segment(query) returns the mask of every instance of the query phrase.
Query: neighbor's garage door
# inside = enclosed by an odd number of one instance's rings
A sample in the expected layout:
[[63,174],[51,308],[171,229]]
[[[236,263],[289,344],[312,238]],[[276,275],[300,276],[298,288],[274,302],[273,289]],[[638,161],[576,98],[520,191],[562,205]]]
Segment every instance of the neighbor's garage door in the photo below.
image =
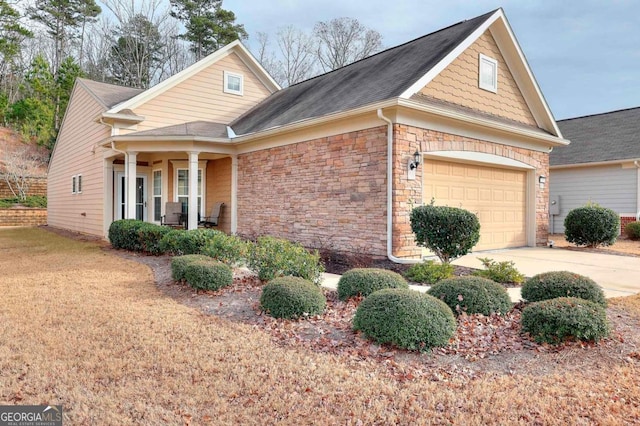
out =
[[515,170],[427,159],[424,163],[423,198],[424,203],[428,203],[434,197],[436,205],[447,205],[453,207],[461,207],[477,214],[481,225],[481,236],[478,244],[474,247],[473,251],[511,247],[526,246],[526,172]]

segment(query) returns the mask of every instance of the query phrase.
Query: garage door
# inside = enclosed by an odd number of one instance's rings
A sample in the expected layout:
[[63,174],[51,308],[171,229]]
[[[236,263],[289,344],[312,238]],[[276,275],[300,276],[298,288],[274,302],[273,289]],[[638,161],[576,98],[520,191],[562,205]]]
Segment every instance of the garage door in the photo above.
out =
[[474,251],[512,247],[526,246],[526,172],[523,171],[427,159],[424,163],[423,186],[423,201],[428,204],[433,197],[436,205],[444,205],[464,208],[478,215],[481,226],[481,236],[478,244],[474,247]]

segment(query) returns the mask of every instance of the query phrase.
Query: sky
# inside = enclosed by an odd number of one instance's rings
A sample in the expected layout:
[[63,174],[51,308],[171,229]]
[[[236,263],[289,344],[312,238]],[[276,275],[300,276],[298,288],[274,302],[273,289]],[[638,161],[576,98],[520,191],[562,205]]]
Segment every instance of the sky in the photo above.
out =
[[456,23],[502,7],[554,117],[560,119],[575,117],[640,106],[640,0],[466,0],[320,0],[223,0],[223,8],[236,13],[236,22],[244,25],[250,37],[247,43],[251,49],[256,47],[256,33],[265,32],[274,38],[278,28],[292,25],[309,33],[316,22],[341,17],[357,18],[364,25],[381,33],[386,48],[398,45]]

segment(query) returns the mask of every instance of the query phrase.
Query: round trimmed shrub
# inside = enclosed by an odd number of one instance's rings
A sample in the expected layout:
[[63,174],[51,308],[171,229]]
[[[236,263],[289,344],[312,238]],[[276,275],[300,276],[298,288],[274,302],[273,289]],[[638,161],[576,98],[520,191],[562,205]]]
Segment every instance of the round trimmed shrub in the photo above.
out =
[[625,233],[629,239],[636,241],[636,240],[640,240],[640,222],[629,222],[625,227]]
[[536,275],[526,281],[522,287],[521,292],[522,298],[529,302],[534,302],[552,299],[559,297],[575,297],[591,301],[606,307],[606,300],[603,291],[592,279],[578,274],[566,271],[554,271]]
[[447,279],[441,281],[430,288],[427,293],[441,300],[450,307],[453,312],[457,314],[464,312],[468,314],[477,314],[489,315],[492,313],[499,313],[504,314],[511,309],[512,303],[507,291],[503,286],[485,278],[474,276],[466,276]]
[[142,251],[143,247],[138,236],[138,230],[145,225],[145,222],[133,219],[124,219],[120,220],[117,220],[111,223],[108,232],[108,238],[113,248],[134,251]]
[[405,273],[406,278],[412,281],[431,285],[436,283],[441,280],[453,277],[454,273],[454,266],[446,263],[437,263],[433,260],[428,260],[422,263],[412,265]]
[[308,250],[300,244],[283,239],[267,236],[261,236],[255,243],[247,244],[248,257],[247,262],[248,268],[258,274],[259,279],[263,281],[269,281],[277,277],[294,276],[306,279],[320,286],[322,275],[325,269],[317,250]]
[[456,321],[454,315],[446,304],[430,295],[407,289],[394,288],[378,290],[372,293],[360,303],[353,320],[353,328],[363,332],[366,337],[381,344],[390,344],[402,348],[412,350],[425,350],[433,347],[446,345],[454,335],[456,328]]
[[142,249],[142,251],[153,255],[160,255],[164,253],[160,247],[160,242],[167,233],[171,232],[171,228],[164,226],[157,225],[152,223],[145,222],[138,228],[137,233],[138,240]]
[[261,308],[271,316],[277,318],[284,318],[291,319],[321,314],[324,310],[326,305],[326,299],[320,288],[311,282],[299,277],[286,276],[273,279],[267,283],[263,289],[260,300]]
[[162,252],[176,255],[201,254],[205,246],[221,232],[216,230],[210,229],[176,230],[171,231],[164,235],[160,242],[159,247]]
[[618,236],[620,224],[620,219],[618,214],[614,211],[610,209],[602,207],[596,204],[590,204],[585,206],[573,209],[568,213],[564,221],[566,240],[579,246],[583,246],[596,247],[600,245],[610,245],[614,243]]
[[206,290],[217,290],[229,286],[233,283],[233,276],[232,269],[227,265],[209,258],[208,260],[198,260],[188,263],[184,271],[184,277],[186,282],[195,289]]
[[388,270],[376,268],[356,268],[348,271],[343,274],[338,282],[337,291],[339,299],[343,301],[359,295],[366,297],[375,291],[387,288],[408,288],[408,282],[399,274]]
[[438,256],[442,263],[448,263],[452,260],[468,253],[478,243],[480,236],[480,224],[476,215],[464,209],[445,206],[435,206],[433,200],[431,204],[417,207],[412,210],[410,216],[411,227],[418,245],[428,248]]
[[172,278],[177,281],[185,279],[185,275],[186,267],[190,264],[196,261],[209,261],[212,259],[205,255],[191,254],[193,255],[186,255],[173,257],[171,261]]
[[531,337],[539,343],[557,344],[567,340],[598,341],[609,335],[610,328],[606,318],[606,312],[603,306],[596,303],[575,297],[562,297],[533,303],[524,308],[521,316],[522,330],[529,333]]

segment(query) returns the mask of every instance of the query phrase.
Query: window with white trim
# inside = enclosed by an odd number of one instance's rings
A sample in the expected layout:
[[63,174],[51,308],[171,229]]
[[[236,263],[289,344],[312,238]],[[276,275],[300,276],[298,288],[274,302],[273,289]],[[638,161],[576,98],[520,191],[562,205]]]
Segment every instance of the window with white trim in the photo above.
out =
[[77,177],[78,176],[74,175],[72,177],[72,194],[76,194],[77,190]]
[[77,175],[77,189],[76,193],[82,193],[82,175],[78,174],[80,175]]
[[498,61],[485,55],[481,54],[479,56],[479,88],[496,93],[497,92],[498,74]]
[[153,195],[154,217],[154,221],[159,222],[161,221],[162,189],[162,170],[153,170]]
[[[177,169],[177,201],[181,202],[183,212],[188,212],[189,188],[188,182],[189,180],[189,169]],[[204,216],[202,200],[203,186],[203,182],[202,177],[203,173],[203,169],[198,169],[198,197],[197,195],[198,211],[202,217]]]
[[243,96],[243,75],[241,74],[233,73],[228,71],[224,71],[224,92],[227,93]]

